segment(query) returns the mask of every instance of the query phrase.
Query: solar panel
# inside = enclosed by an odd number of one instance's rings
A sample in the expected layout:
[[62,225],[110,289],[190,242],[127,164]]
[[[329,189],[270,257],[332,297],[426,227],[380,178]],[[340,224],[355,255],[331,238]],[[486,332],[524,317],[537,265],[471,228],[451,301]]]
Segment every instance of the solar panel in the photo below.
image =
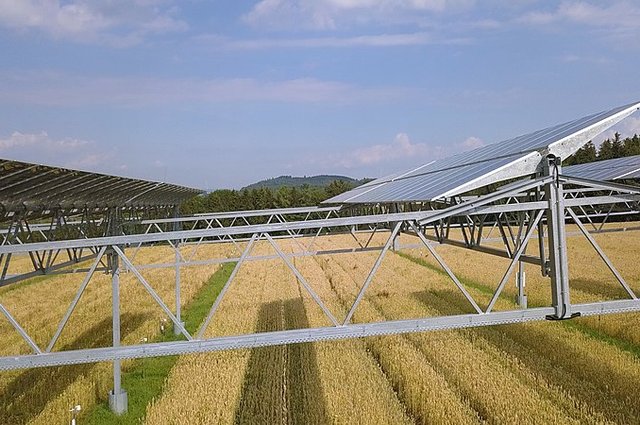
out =
[[490,171],[498,168],[518,158],[518,156],[510,156],[505,158],[501,158],[465,165],[457,168],[455,173],[451,173],[450,170],[441,170],[422,175],[418,175],[408,179],[395,180],[384,185],[366,195],[371,203],[380,203],[397,202],[396,199],[402,199],[408,202],[435,199],[438,195],[450,191],[463,184],[485,174]]
[[0,206],[5,213],[13,211],[32,211],[51,210],[59,208],[82,208],[139,207],[176,205],[203,192],[196,189],[166,183],[142,180],[29,163],[0,159]]
[[550,154],[563,158],[568,157],[590,140],[608,128],[640,109],[640,103],[633,103],[523,135],[446,158],[433,161],[418,167],[375,180],[355,189],[329,199],[325,203],[353,204],[362,203],[388,203],[438,200],[467,192],[489,184],[532,174],[542,169],[543,158]]
[[606,180],[610,181],[628,179],[636,179],[640,178],[640,155],[604,160],[564,167],[561,173],[568,176],[597,180]]

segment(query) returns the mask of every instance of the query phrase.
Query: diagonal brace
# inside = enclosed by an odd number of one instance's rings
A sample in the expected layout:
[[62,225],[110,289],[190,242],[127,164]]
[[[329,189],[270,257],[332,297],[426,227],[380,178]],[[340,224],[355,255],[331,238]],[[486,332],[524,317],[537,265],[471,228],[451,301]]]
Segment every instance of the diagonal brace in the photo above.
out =
[[478,314],[482,314],[483,312],[476,302],[459,280],[444,261],[440,255],[433,248],[422,232],[420,232],[418,228],[413,221],[410,224],[411,227],[421,240],[426,247],[430,253],[443,269],[462,293],[465,297],[471,304]]
[[42,352],[38,346],[31,338],[2,304],[0,304],[0,311],[8,320],[11,324],[22,337],[28,344],[36,354],[42,354]]
[[213,317],[225,295],[241,266],[249,255],[254,245],[261,237],[254,233],[251,238],[229,277],[216,299],[209,312],[205,321],[200,328],[196,336],[197,340],[202,338]]
[[190,341],[193,339],[180,321],[175,316],[155,291],[141,274],[129,260],[117,245],[111,246],[126,265],[129,270],[134,274],[147,291],[173,322],[178,330]]
[[520,245],[514,254],[511,262],[497,288],[485,312],[486,313],[491,312],[498,298],[521,256],[524,252],[533,233],[536,229],[539,222],[544,214],[544,210],[540,210],[530,227]]
[[55,333],[47,347],[45,352],[50,353],[56,343],[81,297],[89,283],[105,252],[107,247],[103,246],[100,250],[95,261],[94,262],[86,275],[75,296],[59,325]]
[[567,208],[570,215],[574,221],[578,226],[584,235],[619,282],[623,287],[628,294],[633,300],[638,298],[614,266],[601,248],[597,243],[593,237],[587,230],[583,224],[575,213],[571,208]]
[[390,236],[378,257],[364,283],[349,311],[342,325],[345,326],[350,322],[353,315],[356,309],[364,295],[365,292],[368,287],[373,279],[374,276],[381,264],[386,254],[390,248],[393,241],[395,237],[398,233],[402,225],[402,222],[398,222],[395,226]]
[[263,234],[273,247],[280,258],[284,261],[287,266],[294,274],[307,291],[309,294],[323,311],[333,324],[334,326],[338,326],[339,324],[336,319],[330,311],[311,287],[305,278],[301,274],[268,233]]

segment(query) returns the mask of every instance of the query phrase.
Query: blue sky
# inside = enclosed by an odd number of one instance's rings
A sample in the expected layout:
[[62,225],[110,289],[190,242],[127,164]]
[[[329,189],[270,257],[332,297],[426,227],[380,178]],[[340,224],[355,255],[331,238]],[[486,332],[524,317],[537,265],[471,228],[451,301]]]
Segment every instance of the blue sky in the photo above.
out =
[[[640,99],[640,5],[637,1],[435,0],[274,0],[249,1],[159,0],[108,1],[0,0],[0,157],[25,160],[209,188],[240,187],[260,179],[280,175],[344,174],[356,177],[374,177]],[[640,117],[635,114],[616,128],[624,134],[640,133]]]

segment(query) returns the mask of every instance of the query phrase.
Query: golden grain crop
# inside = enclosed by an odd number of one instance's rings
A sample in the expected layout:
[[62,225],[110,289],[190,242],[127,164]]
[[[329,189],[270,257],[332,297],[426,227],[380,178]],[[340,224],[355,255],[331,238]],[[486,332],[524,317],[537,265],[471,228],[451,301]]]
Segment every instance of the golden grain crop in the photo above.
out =
[[[374,423],[408,423],[402,407],[374,361],[358,340],[334,343],[306,344],[183,357],[172,372],[164,395],[150,406],[147,413],[146,424],[175,423],[323,423],[328,422],[347,423],[352,418],[371,417]],[[209,335],[273,330],[326,325],[326,321],[307,295],[303,294],[295,278],[279,259],[266,262],[245,264],[222,305],[219,318]],[[258,252],[270,251],[261,244]],[[194,381],[184,377],[197,375],[198,379]],[[190,394],[189,400],[183,400],[186,393]],[[222,358],[226,367],[219,367]]]
[[[568,399],[581,410],[571,415],[583,422],[586,414],[592,420],[600,421],[604,418],[622,422],[627,422],[638,415],[637,406],[627,396],[638,383],[638,361],[634,356],[584,334],[557,324],[541,323],[461,332],[468,338],[475,338],[477,343],[477,335],[491,334],[489,346],[482,341],[482,345],[495,347],[501,352],[506,351],[504,347],[510,346],[509,352],[514,355],[506,364],[511,365],[526,365],[530,381],[534,380],[555,403]],[[446,282],[448,288],[433,284],[442,278],[422,268],[423,277],[417,281],[411,270],[416,267],[404,259],[395,257],[386,264],[390,265],[381,271],[380,278],[381,286],[390,287],[389,282],[396,282],[395,286],[412,293],[413,297],[371,297],[372,302],[379,305],[386,315],[393,317],[399,314],[407,314],[417,298],[424,306],[436,307],[439,314],[451,314],[463,312],[467,306],[451,282]],[[434,339],[428,334],[422,335],[416,334],[409,338],[426,342]],[[346,270],[356,270],[345,258],[336,261]],[[499,301],[499,308],[515,308],[511,302]],[[456,341],[447,333],[446,348],[450,348]],[[563,392],[553,395],[548,391],[557,387]],[[471,347],[467,349],[460,348],[460,352],[465,354],[473,351]],[[420,317],[421,312],[418,307],[414,312],[415,317]],[[518,367],[510,366],[510,372],[517,371]],[[470,288],[473,295],[478,296],[478,292]],[[570,412],[565,405],[565,412]]]
[[[623,315],[559,323],[536,323],[274,347],[185,356],[180,358],[169,375],[163,394],[147,407],[147,424],[220,423],[499,423],[634,423],[640,415],[635,395],[640,383],[640,362],[636,356],[605,338],[633,346],[639,344],[638,315]],[[330,322],[280,259],[245,263],[206,334],[210,336],[325,326]],[[470,306],[446,276],[434,270],[438,267],[424,250],[413,250],[408,252],[429,262],[429,268],[389,252],[356,313],[353,322],[368,322],[471,312]],[[339,321],[344,318],[378,253],[363,253],[295,259],[296,266]],[[447,246],[437,248],[458,276],[471,283],[467,289],[481,305],[485,306],[509,261]],[[599,269],[586,241],[570,237],[571,282],[573,302],[615,298],[620,295],[603,264]],[[103,363],[73,375],[65,389],[47,403],[34,423],[55,422],[69,405],[81,399],[90,405],[110,387],[110,366]],[[11,309],[26,308],[24,314],[46,315],[34,319],[30,329],[41,344],[51,332],[63,310],[48,313],[55,300],[42,307],[29,300],[46,294],[44,281],[0,294]],[[597,235],[599,241],[634,289],[640,293],[640,277],[636,263],[640,241],[631,233]],[[145,313],[145,319],[128,328],[126,340],[133,343],[144,333],[153,333],[159,313],[125,277],[122,291],[140,303],[122,307],[125,314]],[[94,310],[110,324],[110,305],[98,305],[110,289],[106,275],[87,295],[85,310],[79,311],[74,324],[90,333],[95,329]],[[549,304],[549,280],[540,276],[537,266],[527,266],[527,291],[530,305]],[[173,294],[171,270],[145,272],[169,305]],[[323,237],[316,242],[318,247],[354,246],[352,236],[336,235]],[[512,279],[494,309],[514,309],[515,288]],[[54,277],[46,282],[60,282],[59,300],[70,299],[80,281],[64,286],[64,278]],[[200,283],[211,272],[198,275],[195,268],[183,273],[184,288]],[[144,254],[156,261],[171,261],[171,252],[149,249]],[[0,388],[6,388],[18,375],[2,374]],[[299,249],[294,241],[278,241],[285,252]],[[254,248],[257,255],[273,253],[264,241]],[[4,351],[20,342],[14,334],[0,348]],[[64,335],[61,345],[77,342],[71,335]],[[383,243],[386,235],[378,234],[373,242]],[[402,235],[403,242],[416,242],[415,238]],[[228,255],[235,249],[229,243],[225,248]],[[535,254],[534,243],[528,252]]]
[[[99,400],[104,400],[111,386],[111,366],[107,363],[92,364],[0,373],[0,387],[5,395],[0,414],[3,423],[19,423],[28,421],[34,424],[60,423],[67,421],[69,405],[81,404],[86,411]],[[40,279],[4,288],[1,294],[3,303],[42,349],[47,345],[83,278],[84,274],[67,274]],[[111,345],[111,293],[110,276],[96,272],[54,349],[61,347],[86,348]],[[159,332],[159,323],[164,313],[131,273],[122,272],[121,280],[122,344],[138,343],[144,337],[151,338]],[[174,275],[172,271],[158,269],[144,271],[143,275],[171,309],[174,304]],[[209,266],[191,270],[182,274],[182,304],[188,303],[217,266]],[[0,352],[4,355],[17,352],[28,352],[28,348],[18,334],[5,322],[1,322],[0,330],[4,338],[0,344]],[[143,249],[136,257],[137,264],[173,261],[173,252],[161,247]],[[227,247],[204,247],[221,255],[226,251]],[[21,395],[15,398],[11,391]]]

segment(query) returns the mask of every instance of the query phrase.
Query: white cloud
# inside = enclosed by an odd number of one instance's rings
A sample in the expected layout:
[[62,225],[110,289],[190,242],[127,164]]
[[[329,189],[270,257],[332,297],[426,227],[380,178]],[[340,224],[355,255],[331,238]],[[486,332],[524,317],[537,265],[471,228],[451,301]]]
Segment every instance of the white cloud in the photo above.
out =
[[637,2],[622,1],[602,2],[570,1],[563,1],[556,8],[549,11],[533,11],[526,13],[518,19],[519,22],[535,26],[543,26],[567,23],[580,25],[593,28],[606,28],[608,37],[622,37],[637,36],[640,31],[640,7]]
[[0,103],[15,104],[74,106],[93,104],[111,104],[121,106],[161,105],[190,102],[216,103],[257,101],[301,103],[317,103],[324,102],[355,103],[365,101],[386,101],[405,97],[410,94],[407,90],[397,87],[368,88],[335,81],[326,81],[310,78],[306,78],[276,81],[261,81],[254,79],[174,79],[131,77],[81,77],[53,72],[11,73],[0,74]]
[[[320,172],[356,172],[361,175],[376,176],[401,170],[466,151],[478,148],[485,145],[484,141],[477,137],[471,136],[463,141],[446,145],[439,145],[420,142],[412,142],[409,136],[402,132],[397,134],[391,142],[387,143],[370,145],[349,151],[336,154],[317,155],[302,162],[307,167],[319,167]],[[292,164],[292,168],[298,169],[301,164]]]
[[249,24],[260,28],[329,30],[349,26],[374,22],[379,23],[400,22],[409,20],[414,21],[417,15],[437,14],[467,10],[474,5],[475,0],[261,0],[242,18]]
[[50,138],[46,131],[42,131],[39,133],[23,133],[14,131],[11,135],[5,138],[0,138],[0,152],[14,149],[29,148],[36,148],[46,150],[56,150],[60,149],[65,150],[70,150],[75,149],[89,145],[91,142],[77,139],[67,138],[56,140]]
[[406,133],[398,133],[394,139],[390,144],[379,144],[368,147],[355,150],[349,157],[345,159],[346,163],[355,163],[365,165],[369,165],[378,163],[382,161],[403,158],[419,157],[425,155],[429,150],[427,145],[423,143],[412,143]]
[[168,6],[161,0],[136,0],[132,1],[118,0],[106,2],[97,0],[76,0],[63,2],[58,0],[0,0],[0,25],[21,32],[36,30],[58,39],[64,39],[82,43],[100,43],[118,46],[126,46],[138,43],[151,34],[186,30],[188,26],[185,22],[174,17],[176,9]]
[[0,156],[7,159],[78,169],[101,172],[112,172],[124,164],[116,162],[117,156],[115,150],[103,149],[97,142],[68,137],[60,138],[51,137],[46,131],[32,133],[15,131],[4,137],[0,136]]
[[462,38],[437,38],[426,32],[414,32],[412,33],[397,33],[353,36],[349,37],[325,37],[303,38],[270,38],[248,39],[229,39],[214,35],[204,35],[194,38],[198,41],[213,47],[228,49],[261,49],[284,48],[341,48],[364,47],[388,47],[411,46],[441,44],[464,44],[470,40]]
[[398,133],[390,143],[382,144],[377,144],[359,148],[348,152],[344,152],[337,155],[333,154],[323,157],[317,157],[312,159],[308,162],[324,166],[337,167],[346,169],[350,169],[374,166],[383,163],[391,163],[399,161],[411,161],[411,163],[418,162],[430,156],[440,156],[438,147],[434,148],[424,143],[413,143],[406,133]]
[[587,56],[572,54],[568,54],[561,57],[561,61],[567,63],[574,63],[602,65],[609,65],[615,62],[611,59],[603,56]]
[[460,146],[461,147],[463,151],[472,150],[480,147],[485,146],[485,144],[483,140],[479,138],[474,136],[470,136],[461,143]]

